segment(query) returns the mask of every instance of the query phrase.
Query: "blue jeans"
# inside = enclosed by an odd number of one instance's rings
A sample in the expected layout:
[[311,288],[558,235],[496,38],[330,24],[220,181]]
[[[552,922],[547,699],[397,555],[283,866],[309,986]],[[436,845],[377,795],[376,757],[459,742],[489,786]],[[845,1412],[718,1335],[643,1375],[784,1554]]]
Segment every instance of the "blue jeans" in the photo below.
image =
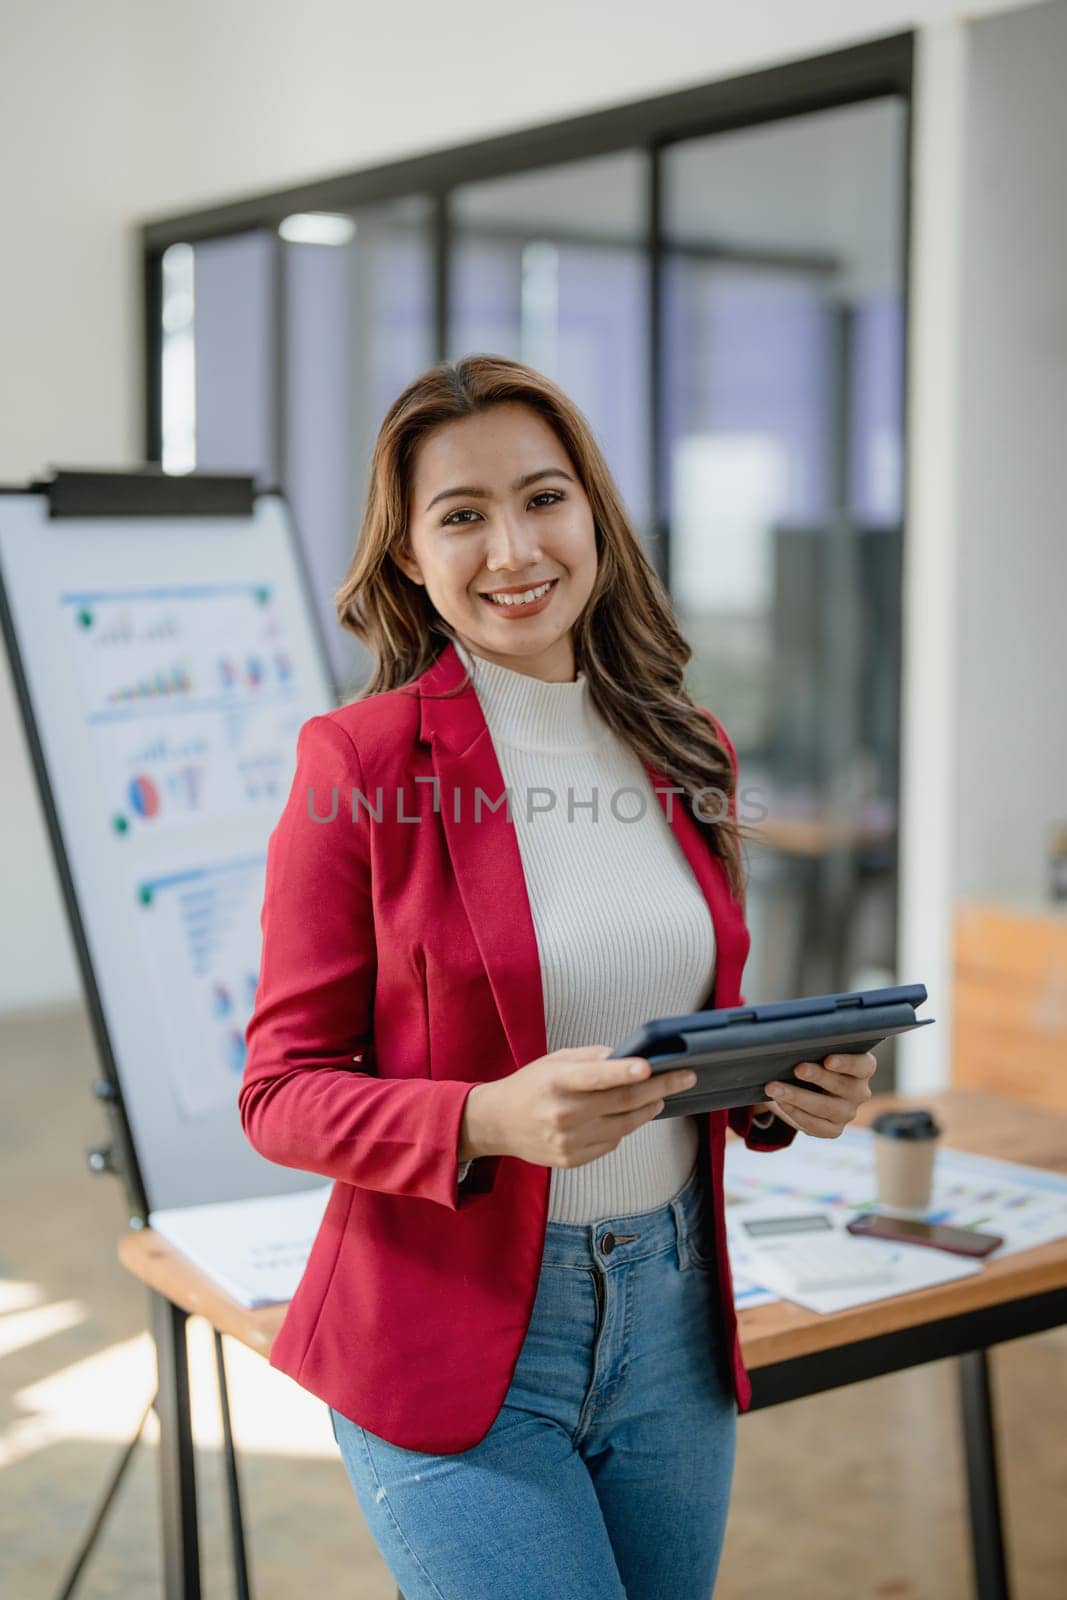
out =
[[457,1455],[425,1454],[394,1446],[330,1408],[335,1437],[368,1527],[405,1600],[710,1600],[718,1568],[733,1472],[737,1408],[720,1326],[711,1220],[700,1216],[704,1203],[699,1165],[679,1194],[662,1208],[603,1219],[588,1226],[548,1222],[540,1279],[530,1324],[501,1410],[483,1440]]

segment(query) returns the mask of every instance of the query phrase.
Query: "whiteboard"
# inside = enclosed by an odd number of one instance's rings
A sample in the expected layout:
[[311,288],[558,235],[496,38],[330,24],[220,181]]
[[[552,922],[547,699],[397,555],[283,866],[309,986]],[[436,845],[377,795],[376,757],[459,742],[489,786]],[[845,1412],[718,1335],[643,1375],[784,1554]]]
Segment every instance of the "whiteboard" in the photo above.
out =
[[266,844],[291,788],[300,725],[337,704],[286,505],[277,493],[257,496],[252,517],[51,517],[45,493],[0,494],[0,576],[8,649],[97,1033],[106,1032],[105,1065],[120,1089],[150,1210],[308,1190],[317,1179],[266,1161],[247,1143],[236,1106],[259,967]]

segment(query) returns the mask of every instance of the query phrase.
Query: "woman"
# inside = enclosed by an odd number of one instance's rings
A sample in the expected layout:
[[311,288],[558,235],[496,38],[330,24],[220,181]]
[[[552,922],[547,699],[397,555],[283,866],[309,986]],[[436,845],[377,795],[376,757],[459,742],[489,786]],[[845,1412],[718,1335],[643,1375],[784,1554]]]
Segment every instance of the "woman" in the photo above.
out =
[[427,371],[392,404],[377,438],[361,541],[337,600],[339,617],[373,652],[375,671],[359,698],[301,728],[293,790],[269,844],[260,977],[239,1104],[245,1134],[266,1158],[335,1179],[321,1228],[270,1361],[327,1402],[345,1467],[378,1547],[408,1600],[548,1600],[707,1600],[718,1568],[734,1459],[736,1415],[751,1398],[737,1340],[723,1220],[722,1163],[727,1122],[754,1147],[780,1148],[798,1131],[833,1138],[868,1097],[874,1056],[830,1057],[805,1069],[818,1090],[768,1085],[765,1104],[728,1113],[658,1116],[691,1074],[652,1078],[646,1060],[607,1060],[612,1044],[648,1017],[737,1004],[746,951],[734,749],[719,722],[688,699],[682,673],[691,652],[633,530],[588,424],[557,386],[518,362],[480,355]]

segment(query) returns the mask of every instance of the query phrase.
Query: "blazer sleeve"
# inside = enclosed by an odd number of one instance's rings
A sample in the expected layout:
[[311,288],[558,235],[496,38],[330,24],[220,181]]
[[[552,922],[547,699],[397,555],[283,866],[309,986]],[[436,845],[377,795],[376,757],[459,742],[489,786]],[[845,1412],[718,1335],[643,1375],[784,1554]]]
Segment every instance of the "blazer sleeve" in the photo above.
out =
[[474,1083],[419,1076],[380,1079],[373,1072],[373,1002],[377,970],[377,943],[371,884],[370,821],[352,822],[351,789],[366,793],[358,752],[346,732],[327,714],[307,720],[298,734],[296,769],[288,799],[268,842],[259,977],[252,1015],[245,1031],[246,1059],[237,1103],[243,1132],[256,1150],[272,1162],[377,1191],[432,1200],[456,1211],[491,1191],[500,1157],[481,1157],[469,1184],[457,1186],[457,1156],[464,1103]]
[[[728,1109],[728,1126],[743,1139],[748,1147],[755,1150],[772,1150],[786,1147],[794,1140],[797,1130],[775,1114],[765,1128],[753,1122],[754,1106],[743,1106]],[[710,712],[704,711],[718,737],[728,752],[734,773],[735,791],[730,802],[729,814],[732,824],[737,822],[736,790],[739,777],[739,761],[734,745],[722,724]],[[742,993],[739,1004],[746,1003]]]

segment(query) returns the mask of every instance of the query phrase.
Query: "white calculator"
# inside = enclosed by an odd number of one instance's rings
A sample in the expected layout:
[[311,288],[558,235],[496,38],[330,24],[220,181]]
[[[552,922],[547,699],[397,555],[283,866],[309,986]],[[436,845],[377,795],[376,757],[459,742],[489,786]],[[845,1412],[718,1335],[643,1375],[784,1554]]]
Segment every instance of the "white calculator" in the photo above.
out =
[[873,1255],[863,1242],[838,1227],[822,1212],[802,1213],[790,1212],[777,1215],[763,1215],[739,1219],[740,1227],[750,1244],[756,1261],[769,1268],[777,1282],[769,1287],[790,1287],[800,1292],[812,1293],[894,1283],[894,1271],[889,1259]]

